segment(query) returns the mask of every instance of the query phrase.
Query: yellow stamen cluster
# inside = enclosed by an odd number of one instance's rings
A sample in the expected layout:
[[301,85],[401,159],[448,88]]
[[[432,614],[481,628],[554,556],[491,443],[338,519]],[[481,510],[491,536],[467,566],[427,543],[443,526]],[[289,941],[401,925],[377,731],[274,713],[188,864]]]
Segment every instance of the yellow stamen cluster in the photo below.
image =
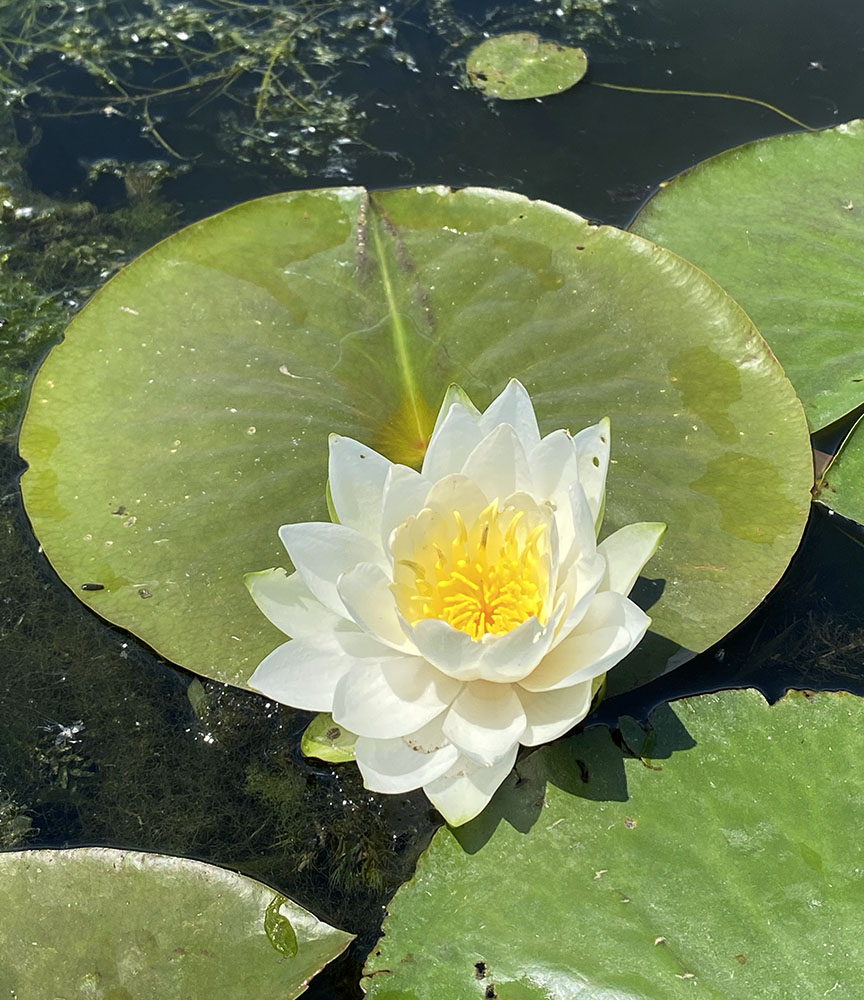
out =
[[[486,634],[500,635],[511,631],[533,615],[545,623],[549,592],[549,527],[547,521],[511,507],[500,510],[496,499],[482,510],[472,524],[466,524],[460,511],[453,511],[445,518],[435,518],[430,533],[412,552],[413,558],[397,559],[395,594],[402,613],[412,623],[429,618],[438,618],[478,640]],[[422,530],[422,523],[412,528]]]

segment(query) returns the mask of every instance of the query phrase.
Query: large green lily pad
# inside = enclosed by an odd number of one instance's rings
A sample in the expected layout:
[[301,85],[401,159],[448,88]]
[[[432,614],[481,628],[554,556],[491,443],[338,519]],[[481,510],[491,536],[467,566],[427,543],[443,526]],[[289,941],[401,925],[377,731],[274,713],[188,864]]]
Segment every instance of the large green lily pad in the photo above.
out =
[[632,230],[688,258],[716,279],[747,311],[777,355],[799,393],[814,431],[827,425],[864,402],[864,172],[864,122],[858,120],[818,133],[790,134],[757,141],[706,160],[664,185],[636,218]]
[[555,94],[570,88],[584,76],[587,70],[587,55],[583,49],[543,40],[532,32],[516,32],[489,38],[472,49],[466,60],[466,67],[471,84],[489,96],[505,100],[512,100],[541,97]]
[[[624,758],[606,730],[597,728],[542,750],[522,765],[490,805],[491,814],[464,828],[463,846],[446,827],[437,833],[414,877],[392,900],[381,941],[369,960],[364,985],[374,1000],[481,1000],[542,1000],[572,998],[787,1000],[791,997],[856,997],[864,975],[864,950],[859,933],[864,870],[860,831],[864,818],[864,775],[860,751],[864,701],[851,695],[794,693],[770,708],[756,691],[741,691],[693,698],[655,712],[647,735],[634,723],[624,727],[625,744],[642,757]],[[504,817],[493,832],[496,805]]]
[[246,997],[294,998],[304,992],[311,977],[346,948],[353,936],[319,921],[314,915],[263,884],[224,869],[189,859],[104,848],[0,852],[0,875],[4,896],[0,919],[0,994],[22,1000],[81,997],[90,1000],[184,997],[230,1000]]
[[21,436],[24,502],[45,552],[61,576],[93,610],[144,638],[163,655],[199,673],[241,686],[282,636],[257,610],[242,584],[244,573],[286,563],[276,528],[294,520],[326,519],[327,438],[331,432],[352,435],[400,462],[419,462],[448,382],[458,381],[482,408],[515,376],[528,386],[544,432],[612,417],[613,450],[604,532],[633,521],[662,520],[670,527],[651,565],[654,629],[674,642],[700,651],[735,626],[776,582],[798,544],[808,508],[812,472],[805,419],[793,389],[745,314],[718,286],[691,265],[631,234],[591,224],[554,206],[496,190],[431,188],[368,193],[359,188],[300,191],[251,202],[189,227],[148,252],[110,281],[78,315],[37,376]]

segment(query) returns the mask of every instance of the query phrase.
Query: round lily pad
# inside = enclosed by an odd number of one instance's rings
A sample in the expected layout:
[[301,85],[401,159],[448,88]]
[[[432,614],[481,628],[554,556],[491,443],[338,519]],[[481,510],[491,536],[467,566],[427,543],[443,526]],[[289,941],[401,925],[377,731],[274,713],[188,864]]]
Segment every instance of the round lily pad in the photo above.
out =
[[864,720],[864,700],[848,694],[791,694],[771,708],[754,690],[692,698],[654,712],[647,732],[630,719],[617,745],[601,727],[544,749],[519,766],[483,815],[457,835],[445,827],[436,834],[414,877],[392,899],[380,943],[368,960],[364,985],[371,1000],[451,998],[455,1000],[546,1000],[550,997],[637,997],[647,1000],[710,997],[719,1000],[786,1000],[790,997],[855,996],[864,975],[864,955],[859,932],[863,871],[859,831],[864,818],[860,733]]
[[329,433],[349,435],[406,464],[419,464],[447,385],[457,381],[483,410],[513,376],[527,385],[544,433],[563,427],[576,431],[609,415],[613,425],[604,534],[636,521],[664,521],[669,527],[645,588],[656,632],[697,651],[724,635],[755,607],[780,576],[798,544],[808,509],[812,470],[806,424],[795,392],[746,315],[713,281],[681,259],[621,230],[595,226],[555,206],[496,190],[431,188],[370,193],[358,188],[299,191],[250,202],[190,227],[156,246],[113,278],[77,316],[37,376],[19,443],[29,468],[21,481],[27,510],[47,557],[76,594],[99,614],[137,634],[167,658],[214,679],[244,685],[262,658],[285,638],[257,610],[244,588],[243,574],[287,563],[276,529],[287,522],[328,519],[325,492]]
[[864,121],[858,120],[816,133],[797,133],[768,138],[726,152],[702,162],[661,187],[636,218],[631,230],[689,259],[717,280],[747,311],[780,360],[801,397],[813,430],[823,428],[864,402],[864,215]]
[[270,888],[245,876],[191,859],[104,848],[0,852],[0,878],[4,887],[4,903],[0,917],[0,994],[18,998],[79,997],[94,1000],[130,1000],[134,997],[206,997],[210,1000],[235,1000],[242,996],[278,996],[289,1000],[304,992],[311,977],[346,948],[354,936],[323,923],[306,910]]
[[532,32],[516,32],[489,38],[472,49],[467,58],[466,67],[471,84],[489,96],[505,100],[545,97],[569,89],[583,77],[587,70],[587,55],[583,49],[543,40]]

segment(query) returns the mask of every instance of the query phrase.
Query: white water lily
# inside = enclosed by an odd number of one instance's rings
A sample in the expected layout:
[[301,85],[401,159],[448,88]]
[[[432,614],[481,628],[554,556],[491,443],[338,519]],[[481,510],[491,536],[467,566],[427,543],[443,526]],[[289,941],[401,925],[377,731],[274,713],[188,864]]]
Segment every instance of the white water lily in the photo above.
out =
[[534,746],[560,737],[587,715],[598,679],[628,654],[642,638],[651,620],[626,596],[666,530],[660,523],[630,524],[597,544],[609,456],[609,420],[572,435],[562,428],[541,438],[529,394],[514,379],[482,415],[459,388],[451,387],[441,408],[420,472],[395,463],[349,437],[330,436],[329,489],[338,523],[284,524],[279,533],[297,571],[290,576],[280,569],[247,575],[248,588],[262,612],[291,639],[264,658],[249,685],[285,705],[332,713],[335,723],[356,734],[356,758],[367,789],[398,794],[420,787],[451,825],[460,825],[478,814],[513,767],[519,745]]

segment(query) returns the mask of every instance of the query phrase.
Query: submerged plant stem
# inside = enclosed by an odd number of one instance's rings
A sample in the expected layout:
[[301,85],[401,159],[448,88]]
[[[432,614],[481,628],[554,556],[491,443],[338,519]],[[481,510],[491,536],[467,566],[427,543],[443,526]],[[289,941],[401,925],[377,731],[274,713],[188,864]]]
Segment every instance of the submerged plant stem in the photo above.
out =
[[817,130],[798,119],[767,102],[751,97],[721,92],[707,92],[684,90],[635,87],[601,82],[593,82],[594,86],[621,91],[647,94],[712,98],[730,100],[754,104],[769,110],[785,118],[794,124],[808,131],[817,131]]

